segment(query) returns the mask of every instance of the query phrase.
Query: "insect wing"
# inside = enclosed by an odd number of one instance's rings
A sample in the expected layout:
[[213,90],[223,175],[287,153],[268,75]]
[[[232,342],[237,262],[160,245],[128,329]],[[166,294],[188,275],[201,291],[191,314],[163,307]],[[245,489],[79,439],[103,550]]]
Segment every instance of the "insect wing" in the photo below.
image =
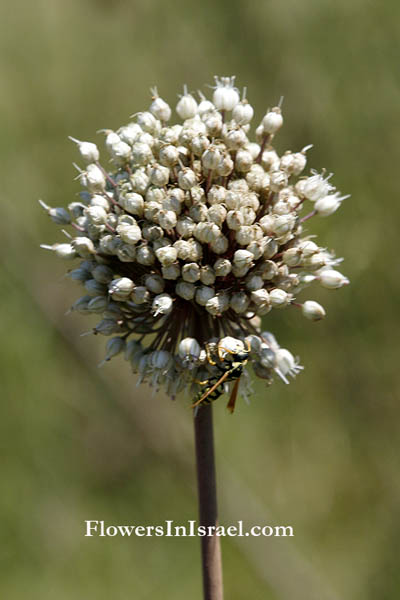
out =
[[230,413],[233,413],[235,408],[236,401],[238,393],[240,378],[239,378],[235,381],[229,401],[227,405],[227,409],[228,409]]

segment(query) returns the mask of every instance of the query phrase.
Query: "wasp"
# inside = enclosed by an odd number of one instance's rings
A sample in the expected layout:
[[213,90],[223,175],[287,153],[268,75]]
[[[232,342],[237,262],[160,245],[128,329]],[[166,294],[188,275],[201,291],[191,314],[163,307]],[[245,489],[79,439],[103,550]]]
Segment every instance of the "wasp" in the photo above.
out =
[[[197,382],[201,385],[206,386],[206,389],[201,390],[196,397],[192,407],[196,407],[210,403],[220,397],[225,392],[225,383],[235,381],[227,406],[228,410],[232,413],[234,410],[238,392],[240,379],[244,368],[248,361],[250,350],[250,346],[247,342],[247,349],[242,349],[234,351],[218,346],[217,351],[217,360],[214,360],[211,355],[210,344],[206,349],[208,361],[218,369],[221,374],[211,377],[207,380]],[[227,360],[226,355],[230,354],[231,359]]]

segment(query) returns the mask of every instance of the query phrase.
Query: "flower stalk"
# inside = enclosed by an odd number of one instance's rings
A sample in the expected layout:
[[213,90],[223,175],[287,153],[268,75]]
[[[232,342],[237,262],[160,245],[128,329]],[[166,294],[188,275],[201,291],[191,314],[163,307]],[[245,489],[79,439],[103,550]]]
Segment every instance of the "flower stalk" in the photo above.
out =
[[[205,527],[218,526],[218,519],[215,462],[214,450],[212,404],[207,404],[195,412],[194,422],[196,462],[199,510],[199,525]],[[215,535],[201,537],[201,546],[204,600],[223,600],[222,562],[221,558],[220,537]]]

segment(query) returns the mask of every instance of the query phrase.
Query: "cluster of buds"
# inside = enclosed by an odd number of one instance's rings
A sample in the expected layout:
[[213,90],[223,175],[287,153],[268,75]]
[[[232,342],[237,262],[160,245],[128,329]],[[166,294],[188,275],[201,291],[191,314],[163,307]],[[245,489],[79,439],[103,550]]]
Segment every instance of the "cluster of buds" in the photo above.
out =
[[301,176],[306,166],[308,146],[297,152],[287,151],[280,157],[273,146],[273,140],[283,123],[281,108],[277,106],[267,111],[255,132],[256,141],[249,140],[250,124],[255,112],[246,97],[246,88],[241,95],[230,77],[217,78],[211,101],[200,92],[197,100],[185,87],[175,108],[181,124],[170,125],[171,109],[154,88],[149,110],[135,114],[132,121],[116,131],[103,130],[111,167],[102,166],[96,144],[71,138],[78,148],[84,167],[79,169],[78,177],[83,188],[79,200],[71,202],[66,209],[42,205],[54,222],[62,226],[68,238],[65,242],[42,247],[53,250],[60,258],[81,260],[79,266],[69,271],[69,276],[84,286],[86,292],[71,307],[80,313],[94,313],[102,316],[92,333],[112,336],[107,344],[106,361],[122,352],[142,381],[147,381],[156,388],[162,386],[172,398],[184,387],[195,392],[202,388],[198,381],[211,376],[215,367],[207,358],[206,348],[212,343],[247,345],[255,374],[270,383],[275,374],[285,382],[301,368],[288,350],[280,348],[272,334],[261,331],[261,318],[274,310],[289,307],[315,322],[325,316],[324,308],[312,299],[300,303],[296,297],[306,287],[315,282],[328,289],[341,288],[349,280],[335,268],[340,261],[328,250],[319,246],[304,229],[304,223],[314,216],[326,217],[334,213],[344,199],[331,183],[331,176],[312,171],[310,176]]

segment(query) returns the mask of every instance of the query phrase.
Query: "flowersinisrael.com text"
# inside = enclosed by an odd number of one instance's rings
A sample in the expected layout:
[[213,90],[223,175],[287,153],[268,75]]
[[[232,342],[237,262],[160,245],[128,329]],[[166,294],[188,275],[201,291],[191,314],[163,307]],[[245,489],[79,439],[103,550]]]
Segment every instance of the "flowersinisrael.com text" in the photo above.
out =
[[125,525],[120,525],[106,524],[105,521],[91,520],[85,520],[85,537],[114,537],[118,536],[127,537],[139,536],[138,537],[195,537],[216,536],[223,537],[227,536],[232,537],[246,537],[251,536],[258,537],[262,536],[267,537],[291,537],[295,535],[292,527],[287,525],[279,525],[275,526],[267,525],[255,525],[248,528],[244,528],[243,521],[238,521],[236,525],[223,526],[223,525],[205,527],[197,524],[196,520],[191,520],[183,525],[175,525],[173,520],[166,520],[163,524],[153,525],[137,525],[133,524]]

